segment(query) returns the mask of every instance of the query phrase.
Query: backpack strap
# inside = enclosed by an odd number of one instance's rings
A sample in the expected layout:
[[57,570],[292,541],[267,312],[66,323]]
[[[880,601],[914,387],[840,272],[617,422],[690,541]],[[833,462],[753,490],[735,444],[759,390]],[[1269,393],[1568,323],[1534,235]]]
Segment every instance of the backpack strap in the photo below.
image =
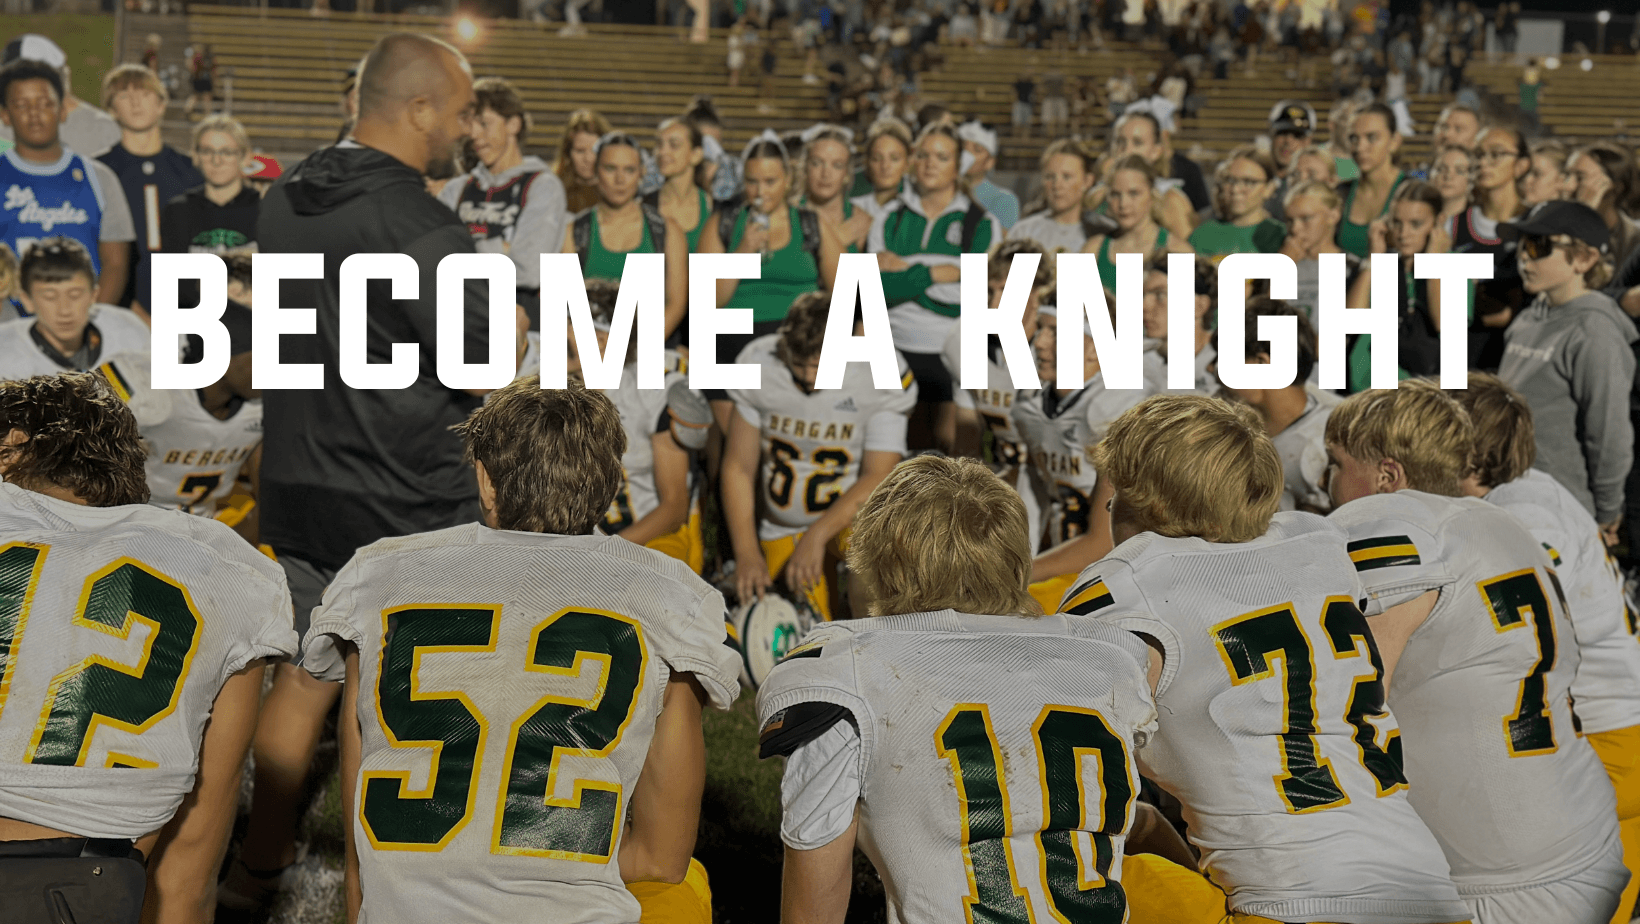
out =
[[646,202],[641,202],[641,208],[644,221],[650,236],[655,253],[666,253],[667,227],[666,220],[656,207],[652,206]]
[[725,253],[730,252],[733,246],[731,239],[735,226],[746,207],[746,200],[741,192],[717,204],[718,226],[718,237]]
[[977,202],[972,202],[963,216],[961,238],[961,248],[964,253],[972,252],[973,243],[981,224],[987,216],[986,208]]
[[575,216],[572,225],[572,240],[576,250],[583,273],[585,272],[589,256],[593,208],[589,208]]
[[816,212],[809,209],[799,207],[797,211],[802,238],[802,247],[814,260],[817,268],[821,266],[821,257],[822,235],[819,217]]

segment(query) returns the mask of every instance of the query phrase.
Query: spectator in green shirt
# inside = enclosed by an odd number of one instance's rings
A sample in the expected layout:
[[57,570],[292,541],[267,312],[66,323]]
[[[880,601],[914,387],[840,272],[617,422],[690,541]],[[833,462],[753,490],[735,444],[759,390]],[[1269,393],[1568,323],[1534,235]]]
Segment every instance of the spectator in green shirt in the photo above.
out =
[[1199,254],[1212,258],[1234,253],[1272,253],[1279,250],[1286,235],[1286,225],[1271,218],[1265,204],[1279,182],[1275,164],[1269,155],[1251,146],[1235,149],[1220,165],[1215,176],[1217,210],[1222,219],[1207,221],[1198,226],[1190,236],[1189,243]]

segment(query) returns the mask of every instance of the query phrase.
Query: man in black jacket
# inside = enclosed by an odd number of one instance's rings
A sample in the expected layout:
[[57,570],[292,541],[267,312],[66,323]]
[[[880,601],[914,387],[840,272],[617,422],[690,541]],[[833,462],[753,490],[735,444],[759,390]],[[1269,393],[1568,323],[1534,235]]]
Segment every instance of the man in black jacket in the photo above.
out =
[[[459,438],[448,430],[481,402],[481,393],[448,389],[436,375],[436,272],[443,256],[475,252],[472,236],[451,210],[426,193],[422,175],[447,167],[456,143],[466,135],[475,104],[470,66],[456,49],[426,36],[400,33],[383,37],[367,55],[360,78],[358,119],[351,138],[310,155],[269,190],[258,218],[258,237],[262,253],[324,253],[324,278],[286,280],[277,295],[282,306],[317,308],[317,334],[283,337],[281,361],[323,365],[323,388],[266,390],[264,455],[261,478],[261,539],[274,549],[289,578],[298,631],[303,633],[326,585],[357,549],[379,539],[453,526],[480,518],[477,486]],[[238,910],[268,900],[294,858],[295,806],[327,713],[339,690],[288,663],[279,665],[255,741],[256,777],[252,818],[242,853],[221,890],[221,903]],[[418,298],[394,300],[385,281],[368,284],[367,361],[388,364],[394,343],[419,344],[419,375],[407,388],[366,390],[347,387],[340,377],[339,280],[341,263],[356,252],[410,254],[420,269]],[[470,280],[465,289],[466,357],[480,361],[489,353],[486,285]]]

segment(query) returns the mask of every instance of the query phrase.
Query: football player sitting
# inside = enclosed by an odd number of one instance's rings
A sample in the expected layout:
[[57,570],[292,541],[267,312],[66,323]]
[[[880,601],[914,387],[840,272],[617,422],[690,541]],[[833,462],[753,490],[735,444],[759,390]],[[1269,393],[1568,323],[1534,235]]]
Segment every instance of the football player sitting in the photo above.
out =
[[1161,725],[1140,754],[1147,776],[1179,800],[1206,879],[1149,869],[1127,886],[1130,895],[1174,902],[1182,921],[1256,920],[1430,923],[1468,920],[1439,845],[1408,800],[1373,638],[1355,602],[1365,595],[1338,527],[1315,514],[1276,511],[1282,492],[1282,463],[1258,416],[1248,408],[1196,394],[1152,397],[1117,419],[1091,455],[1113,498],[1108,517],[1116,549],[1081,573],[1061,609],[1159,641],[1166,663],[1157,697]]
[[1369,595],[1368,620],[1382,657],[1389,705],[1399,723],[1410,800],[1446,852],[1453,879],[1477,924],[1596,924],[1612,919],[1626,881],[1613,786],[1589,742],[1577,733],[1569,699],[1577,668],[1576,635],[1546,550],[1509,512],[1478,499],[1462,497],[1461,479],[1469,471],[1474,434],[1469,416],[1456,401],[1428,380],[1406,380],[1396,389],[1361,392],[1340,403],[1328,420],[1329,489],[1338,508],[1329,517],[1349,534],[1349,553]]
[[916,402],[916,386],[901,358],[901,390],[877,390],[866,364],[849,364],[839,390],[816,390],[815,382],[830,303],[830,295],[818,291],[797,297],[778,332],[752,340],[735,361],[763,366],[761,388],[730,390],[736,413],[732,414],[721,480],[723,506],[733,548],[740,602],[759,597],[781,572],[790,590],[805,596],[823,619],[831,619],[834,564],[846,553],[849,527],[860,504],[906,453],[907,418]]
[[552,920],[637,923],[641,898],[676,899],[709,920],[704,875],[692,861],[705,769],[700,709],[708,702],[725,709],[739,693],[737,658],[724,642],[723,597],[678,561],[621,539],[594,533],[619,489],[625,440],[619,413],[604,394],[579,388],[545,390],[531,377],[498,390],[460,427],[476,470],[485,522],[378,541],[360,550],[328,586],[305,643],[303,666],[325,681],[344,680],[340,730],[345,816],[352,820],[349,872],[363,901],[351,908],[359,922],[523,921],[550,910]]
[[0,535],[0,688],[8,689],[0,725],[0,904],[7,924],[52,924],[68,920],[116,923],[208,921],[215,904],[215,884],[239,798],[241,772],[259,709],[264,659],[289,657],[298,649],[284,572],[217,521],[149,506],[137,421],[101,377],[73,372],[0,383]]
[[1640,748],[1640,646],[1634,637],[1634,617],[1624,602],[1621,577],[1600,536],[1598,524],[1583,505],[1552,476],[1532,467],[1537,454],[1531,410],[1525,399],[1496,376],[1471,371],[1467,390],[1452,392],[1474,422],[1476,438],[1470,469],[1462,484],[1464,494],[1485,499],[1513,513],[1548,550],[1566,597],[1580,661],[1570,689],[1581,731],[1600,756],[1616,790],[1625,861],[1632,875],[1613,921],[1628,921],[1640,883],[1640,777],[1633,756]]
[[138,316],[126,309],[94,302],[98,275],[85,245],[64,236],[35,241],[22,255],[19,272],[19,299],[32,316],[0,323],[0,380],[93,369],[101,358],[129,351],[149,351],[150,329]]
[[[1281,458],[1284,480],[1280,509],[1326,514],[1333,507],[1322,482],[1326,470],[1325,425],[1337,397],[1306,387],[1317,358],[1317,335],[1307,315],[1285,302],[1257,295],[1247,300],[1245,312],[1245,361],[1250,364],[1269,364],[1268,346],[1251,335],[1258,329],[1256,318],[1263,316],[1296,318],[1296,379],[1281,389],[1234,389],[1224,385],[1224,394],[1251,406],[1260,417]],[[1216,357],[1219,344],[1216,331],[1213,336],[1213,347]]]
[[821,625],[775,668],[758,694],[761,756],[787,755],[781,792],[784,854],[782,920],[838,924],[846,918],[856,844],[870,856],[882,878],[892,919],[909,924],[961,921],[1126,920],[1122,862],[1140,784],[1133,754],[1155,725],[1152,691],[1163,664],[1138,636],[1097,622],[1063,615],[1045,616],[1027,590],[1032,556],[1023,503],[1011,489],[976,460],[921,456],[895,467],[860,509],[848,555],[853,576],[863,583],[872,618]]
[[1107,388],[1092,338],[1085,333],[1085,323],[1076,324],[1076,336],[1083,338],[1084,384],[1080,389],[1059,388],[1054,383],[1057,359],[1058,316],[1057,307],[1045,303],[1040,313],[1044,318],[1034,343],[1040,378],[1047,384],[1040,392],[1021,393],[1013,405],[1013,422],[1024,441],[1034,489],[1048,499],[1043,552],[1033,560],[1031,593],[1047,611],[1054,608],[1081,570],[1112,549],[1107,517],[1093,515],[1109,501],[1108,487],[1102,484],[1089,454],[1115,419],[1145,398],[1144,390]]

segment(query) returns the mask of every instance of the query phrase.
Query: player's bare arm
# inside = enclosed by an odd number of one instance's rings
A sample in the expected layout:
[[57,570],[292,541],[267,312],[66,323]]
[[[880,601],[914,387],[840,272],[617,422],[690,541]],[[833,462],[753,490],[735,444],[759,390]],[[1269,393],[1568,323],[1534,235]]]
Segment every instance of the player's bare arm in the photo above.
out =
[[640,545],[675,531],[688,519],[690,502],[689,478],[690,466],[690,453],[679,445],[669,429],[653,436],[654,480],[659,504],[647,514],[619,533],[621,537]]
[[857,805],[854,819],[844,833],[826,845],[810,850],[798,850],[789,846],[785,847],[781,897],[781,924],[839,924],[845,919],[852,882],[853,856],[859,822],[859,810]]
[[737,587],[740,601],[762,597],[763,592],[772,581],[758,541],[756,515],[756,496],[761,440],[758,429],[731,408],[729,432],[721,476],[722,501],[737,566]]
[[824,573],[824,558],[827,546],[835,537],[852,523],[855,514],[874,488],[881,482],[901,459],[900,453],[884,451],[867,451],[862,462],[860,476],[802,536],[784,570],[786,585],[794,590],[801,590],[819,583]]
[[693,674],[674,674],[667,686],[651,746],[631,798],[631,822],[620,843],[619,860],[622,879],[627,882],[652,881],[679,883],[685,878],[695,843],[705,779],[705,747],[701,715],[707,696]]
[[361,733],[357,717],[359,685],[359,657],[357,648],[349,644],[345,662],[346,672],[338,715],[338,732],[341,815],[344,821],[343,839],[345,846],[345,911],[348,924],[356,923],[362,902],[359,869],[359,859],[353,831],[361,751]]
[[1433,589],[1412,600],[1387,609],[1383,614],[1369,618],[1368,623],[1384,664],[1383,682],[1386,690],[1390,689],[1395,667],[1411,636],[1428,618],[1439,599],[1439,591]]
[[[1088,519],[1088,531],[1037,556],[1032,563],[1033,580],[1043,580],[1062,574],[1075,573],[1107,554],[1114,546],[1109,517],[1095,514]],[[1112,498],[1112,489],[1108,480],[1100,479],[1096,485],[1089,505],[1095,511],[1104,510]]]
[[160,834],[148,864],[149,887],[143,910],[144,924],[185,924],[209,922],[214,918],[217,872],[222,864],[237,807],[245,757],[256,728],[265,660],[256,660],[232,676],[217,695],[204,735],[195,785],[171,821]]

